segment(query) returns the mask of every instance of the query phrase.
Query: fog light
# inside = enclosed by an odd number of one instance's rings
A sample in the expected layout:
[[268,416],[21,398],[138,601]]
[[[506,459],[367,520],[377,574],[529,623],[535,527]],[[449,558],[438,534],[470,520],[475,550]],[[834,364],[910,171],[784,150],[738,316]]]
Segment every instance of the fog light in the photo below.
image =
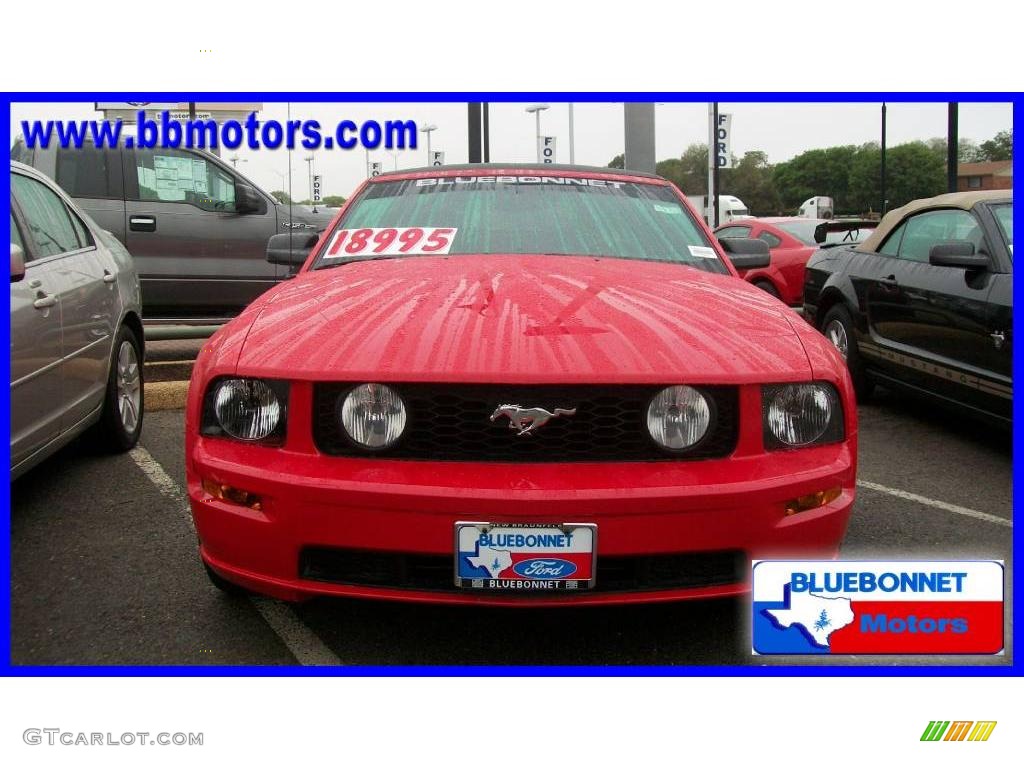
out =
[[791,515],[821,507],[838,498],[841,493],[841,486],[821,491],[799,497],[786,503],[785,511],[787,515]]
[[247,507],[257,511],[261,511],[261,498],[256,494],[208,479],[204,479],[202,483],[203,490],[215,499]]
[[338,406],[340,421],[346,433],[360,447],[370,450],[379,450],[389,448],[402,436],[407,420],[406,407],[401,397],[394,389],[382,384],[363,384],[351,390]]

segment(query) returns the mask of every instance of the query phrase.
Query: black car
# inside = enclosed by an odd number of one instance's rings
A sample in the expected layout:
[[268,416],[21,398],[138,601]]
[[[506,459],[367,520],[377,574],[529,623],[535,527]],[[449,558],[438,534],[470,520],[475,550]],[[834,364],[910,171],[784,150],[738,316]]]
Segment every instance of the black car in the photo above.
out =
[[859,244],[818,251],[807,263],[804,291],[804,318],[828,337],[846,359],[859,398],[868,396],[876,382],[924,394],[1008,424],[1012,414],[1012,190],[946,194],[913,202],[886,215],[872,235]]

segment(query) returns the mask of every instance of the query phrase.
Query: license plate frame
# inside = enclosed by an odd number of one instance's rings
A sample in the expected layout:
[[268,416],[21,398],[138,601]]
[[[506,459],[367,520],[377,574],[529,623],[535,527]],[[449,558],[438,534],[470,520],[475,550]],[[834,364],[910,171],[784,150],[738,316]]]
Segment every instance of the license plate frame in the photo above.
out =
[[[457,521],[454,525],[454,583],[457,588],[475,591],[518,593],[556,592],[561,593],[592,590],[596,583],[597,525],[592,523],[512,523],[469,521]],[[493,564],[485,564],[480,554],[480,540],[486,534],[488,557],[495,556]],[[472,542],[473,550],[465,549]]]

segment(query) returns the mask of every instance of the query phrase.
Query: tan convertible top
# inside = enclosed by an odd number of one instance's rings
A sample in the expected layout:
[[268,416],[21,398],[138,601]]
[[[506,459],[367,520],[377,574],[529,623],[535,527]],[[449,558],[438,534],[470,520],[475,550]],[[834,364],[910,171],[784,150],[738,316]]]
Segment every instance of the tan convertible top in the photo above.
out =
[[989,190],[949,193],[929,198],[924,198],[912,201],[906,205],[891,211],[883,217],[874,232],[857,246],[855,250],[874,252],[896,226],[908,215],[923,210],[933,208],[957,208],[970,211],[977,202],[1012,199],[1012,190]]

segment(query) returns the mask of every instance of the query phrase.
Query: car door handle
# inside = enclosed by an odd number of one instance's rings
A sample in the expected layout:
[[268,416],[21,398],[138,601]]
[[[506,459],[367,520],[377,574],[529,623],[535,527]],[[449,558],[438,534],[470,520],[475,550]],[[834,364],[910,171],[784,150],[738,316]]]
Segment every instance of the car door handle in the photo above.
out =
[[156,220],[154,216],[130,216],[129,221],[129,227],[131,231],[148,232],[156,232]]
[[888,276],[880,279],[879,281],[882,286],[886,288],[898,288],[898,282],[893,274]]
[[40,297],[36,299],[33,303],[34,308],[42,310],[54,307],[57,303],[57,299],[56,295],[43,293]]
[[116,282],[116,276],[111,273],[107,270],[104,270],[103,281],[105,283],[111,284]]

